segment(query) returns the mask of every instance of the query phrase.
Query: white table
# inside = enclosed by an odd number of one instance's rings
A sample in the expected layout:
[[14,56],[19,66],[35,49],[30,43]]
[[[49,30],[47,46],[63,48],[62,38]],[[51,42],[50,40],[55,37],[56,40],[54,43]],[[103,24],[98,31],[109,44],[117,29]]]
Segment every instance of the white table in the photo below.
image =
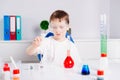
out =
[[[22,64],[21,67],[21,80],[96,80],[97,77],[98,63],[99,65],[98,61],[90,61],[92,62],[88,62],[90,70],[90,75],[82,75],[80,74],[81,70],[77,72],[76,72],[71,69],[70,70],[66,69],[65,69],[51,65],[52,66],[48,65],[50,66],[43,66],[45,67],[40,69],[39,65],[40,64],[36,63]],[[120,63],[113,62],[109,62],[108,66],[107,79],[104,80],[118,80],[119,78],[120,67]]]
[[[70,70],[54,66],[55,65],[46,65],[42,68],[40,68],[40,64],[38,63],[22,63],[18,64],[19,68],[20,66],[21,74],[20,73],[21,80],[96,80],[97,76],[97,72],[99,64],[99,60],[88,60],[90,61],[85,61],[85,64],[86,62],[89,66],[90,70],[90,75],[81,75],[81,70],[82,66],[81,66],[79,71],[77,72],[76,72],[71,69]],[[104,80],[119,80],[120,68],[120,62],[110,61],[108,65],[107,77],[108,78]],[[11,67],[13,67],[12,65]],[[1,73],[0,75],[1,77]]]

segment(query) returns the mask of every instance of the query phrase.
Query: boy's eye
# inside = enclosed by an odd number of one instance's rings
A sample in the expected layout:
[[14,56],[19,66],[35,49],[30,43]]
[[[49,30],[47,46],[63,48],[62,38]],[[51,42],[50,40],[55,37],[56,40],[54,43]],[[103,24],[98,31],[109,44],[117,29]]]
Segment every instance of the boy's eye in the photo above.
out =
[[56,26],[51,27],[54,29],[61,28],[59,29],[64,29],[66,27],[62,26],[57,26],[59,27]]
[[59,27],[62,29],[65,27],[61,26]]
[[51,27],[54,29],[57,29],[57,27],[55,26]]

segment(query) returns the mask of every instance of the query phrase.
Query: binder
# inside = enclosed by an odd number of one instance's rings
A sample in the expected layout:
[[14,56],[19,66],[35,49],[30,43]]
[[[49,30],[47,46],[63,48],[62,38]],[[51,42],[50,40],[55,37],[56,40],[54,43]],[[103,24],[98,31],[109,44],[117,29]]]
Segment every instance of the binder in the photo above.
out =
[[4,40],[10,40],[10,17],[8,15],[4,15]]
[[16,40],[21,40],[22,39],[21,36],[21,16],[16,16]]
[[10,40],[16,40],[16,16],[10,16]]

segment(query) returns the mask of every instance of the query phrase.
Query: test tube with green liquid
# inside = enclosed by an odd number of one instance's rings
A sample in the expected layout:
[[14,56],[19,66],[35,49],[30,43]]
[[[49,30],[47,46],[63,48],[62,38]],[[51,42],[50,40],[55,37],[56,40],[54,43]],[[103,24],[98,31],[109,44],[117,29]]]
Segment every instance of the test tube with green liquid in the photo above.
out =
[[101,22],[100,20],[100,25],[101,33],[100,31],[101,42],[100,40],[101,46],[101,57],[106,57],[107,55],[107,32],[106,19],[106,15],[104,14],[103,13],[100,17]]

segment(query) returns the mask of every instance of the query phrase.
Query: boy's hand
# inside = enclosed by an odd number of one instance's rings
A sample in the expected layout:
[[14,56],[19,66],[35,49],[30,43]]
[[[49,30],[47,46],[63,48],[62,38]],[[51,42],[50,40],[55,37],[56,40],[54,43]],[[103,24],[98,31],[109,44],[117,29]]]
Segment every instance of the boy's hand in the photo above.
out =
[[42,37],[38,36],[37,36],[32,43],[33,47],[35,47],[36,48],[40,46],[42,39]]

